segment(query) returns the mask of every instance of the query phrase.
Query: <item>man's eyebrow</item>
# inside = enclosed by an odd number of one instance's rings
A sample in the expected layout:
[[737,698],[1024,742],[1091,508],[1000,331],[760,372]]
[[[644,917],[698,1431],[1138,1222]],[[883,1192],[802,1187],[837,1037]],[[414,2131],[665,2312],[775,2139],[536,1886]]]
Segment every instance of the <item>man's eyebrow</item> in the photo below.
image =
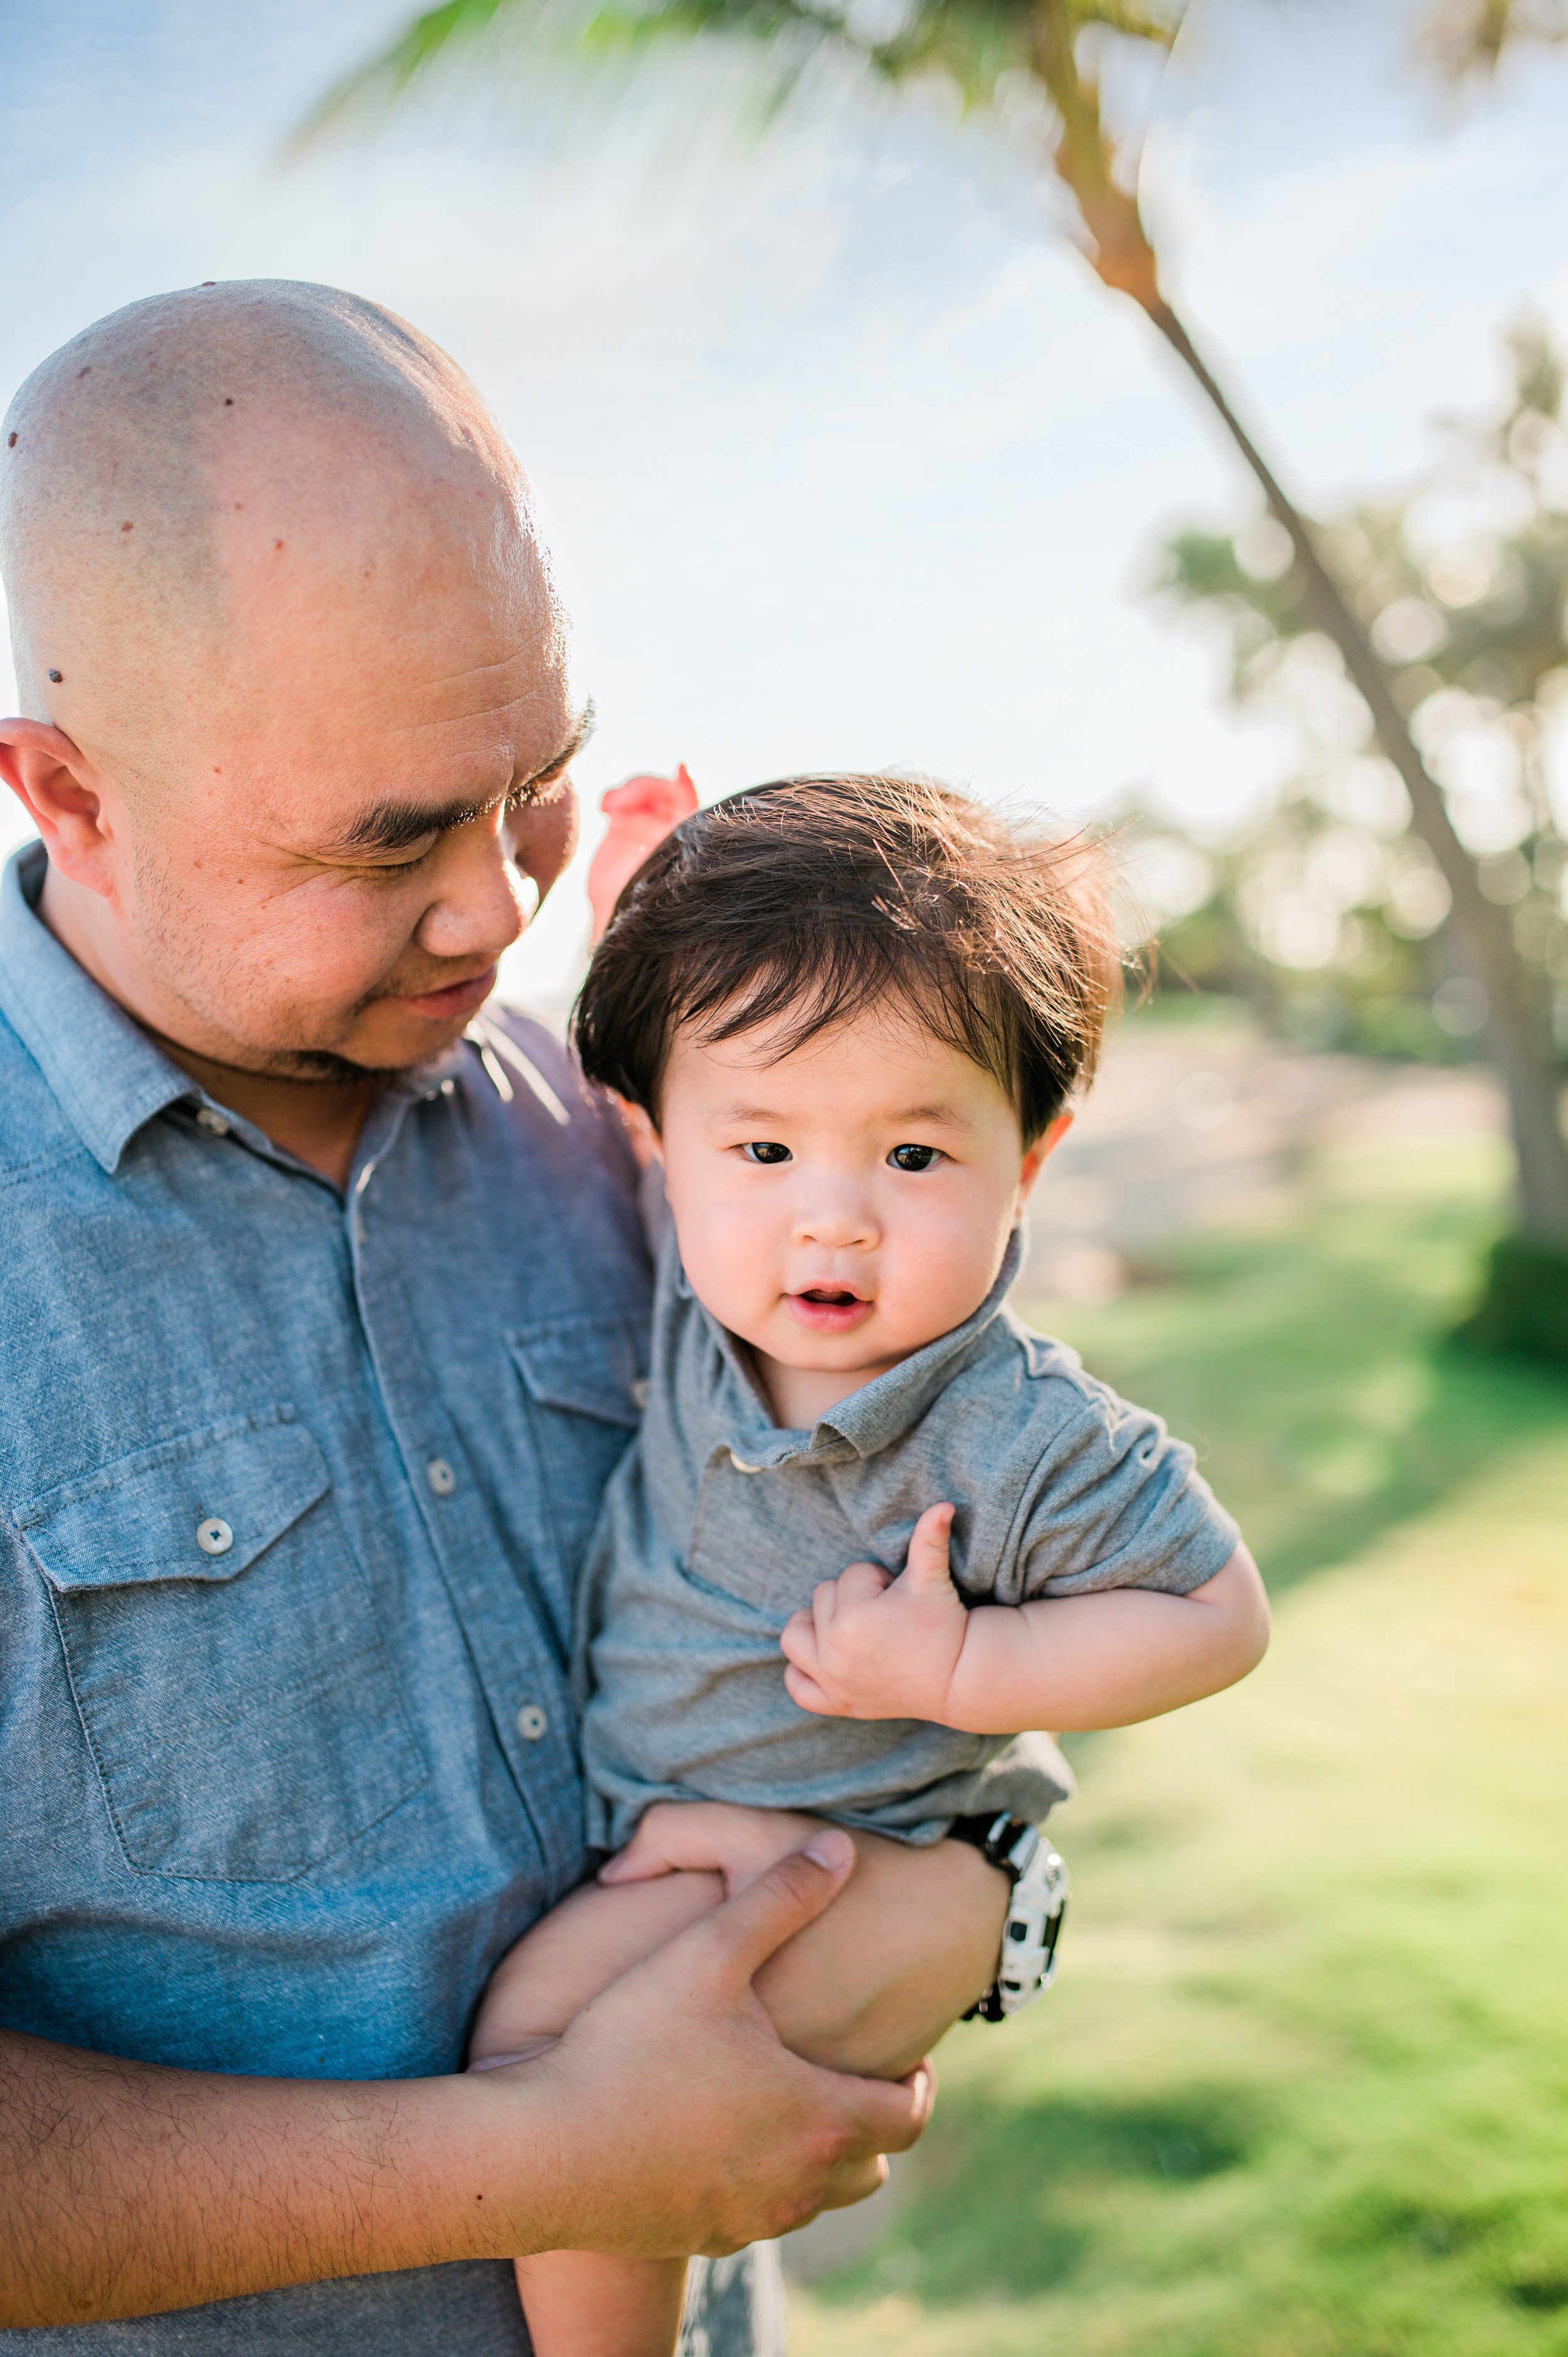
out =
[[366,805],[334,847],[348,852],[394,852],[490,814],[503,802],[525,804],[538,787],[553,780],[579,752],[592,732],[595,713],[591,703],[584,706],[565,740],[529,772],[515,777],[505,791],[481,799],[450,798],[439,803],[420,803],[390,797]]

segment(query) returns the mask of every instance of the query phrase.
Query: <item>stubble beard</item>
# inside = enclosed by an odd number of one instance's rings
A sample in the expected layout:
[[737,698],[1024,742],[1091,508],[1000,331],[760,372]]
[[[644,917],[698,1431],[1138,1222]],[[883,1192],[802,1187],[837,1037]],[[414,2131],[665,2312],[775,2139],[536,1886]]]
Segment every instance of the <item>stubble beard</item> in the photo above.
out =
[[[189,898],[156,858],[139,855],[136,864],[137,892],[144,916],[140,953],[145,969],[203,1030],[214,1030],[226,1045],[222,1054],[164,1033],[169,1043],[223,1069],[320,1087],[363,1087],[428,1060],[452,1044],[445,1040],[405,1060],[374,1064],[355,1060],[333,1049],[303,1045],[274,1046],[244,1039],[233,1031],[228,1008],[257,996],[235,960],[220,953],[213,934],[191,920]],[[275,1028],[286,1037],[296,1018],[301,1030],[309,1028],[306,1010],[283,1004],[274,1010]],[[386,993],[373,989],[348,1010],[342,1021],[348,1029]],[[209,985],[205,991],[192,992],[192,976]]]

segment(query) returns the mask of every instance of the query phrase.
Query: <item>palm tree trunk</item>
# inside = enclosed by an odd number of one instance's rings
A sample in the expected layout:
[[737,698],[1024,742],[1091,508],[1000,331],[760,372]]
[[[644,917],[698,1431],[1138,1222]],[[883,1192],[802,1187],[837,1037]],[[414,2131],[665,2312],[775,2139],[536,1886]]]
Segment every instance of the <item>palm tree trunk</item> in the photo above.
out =
[[1491,1039],[1506,1091],[1517,1157],[1519,1223],[1526,1236],[1560,1248],[1568,1247],[1568,1148],[1559,1117],[1560,1082],[1546,1043],[1540,995],[1513,944],[1506,914],[1482,894],[1475,866],[1455,831],[1442,791],[1425,766],[1368,637],[1320,555],[1311,528],[1286,494],[1236,414],[1175,310],[1159,294],[1135,298],[1205,393],[1262,490],[1270,510],[1290,536],[1317,626],[1337,645],[1350,678],[1368,705],[1380,748],[1398,771],[1409,792],[1414,830],[1435,857],[1452,895],[1455,922],[1467,962],[1487,994]]

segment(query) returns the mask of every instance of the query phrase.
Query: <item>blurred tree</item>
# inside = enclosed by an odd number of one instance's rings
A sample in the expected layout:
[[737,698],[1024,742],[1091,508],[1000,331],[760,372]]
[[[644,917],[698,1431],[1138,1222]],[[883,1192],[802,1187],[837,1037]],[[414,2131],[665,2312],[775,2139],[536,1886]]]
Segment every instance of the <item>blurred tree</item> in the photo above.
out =
[[[1332,548],[1289,497],[1162,289],[1158,259],[1139,202],[1136,142],[1118,136],[1102,113],[1101,69],[1108,42],[1164,53],[1175,43],[1187,0],[446,0],[416,16],[391,46],[327,94],[304,129],[306,138],[364,101],[388,102],[424,77],[436,59],[476,43],[504,19],[563,31],[589,59],[637,51],[659,37],[753,39],[765,45],[781,96],[796,85],[811,59],[838,57],[898,83],[925,73],[947,77],[971,109],[1002,109],[1021,87],[1040,101],[1039,152],[1071,199],[1071,234],[1104,285],[1134,300],[1201,388],[1258,483],[1293,552],[1294,595],[1303,617],[1337,650],[1347,676],[1365,702],[1378,742],[1405,786],[1414,834],[1426,845],[1451,897],[1455,936],[1488,1009],[1488,1036],[1505,1084],[1517,1157],[1519,1228],[1562,1281],[1568,1351],[1568,1148],[1559,1122],[1559,1078],[1548,1048],[1535,974],[1519,957],[1507,910],[1488,897],[1410,726],[1391,672],[1337,576]],[[1568,34],[1563,0],[1442,0],[1421,19],[1428,52],[1452,80],[1493,70],[1510,45],[1559,40]]]
[[[1369,758],[1365,708],[1349,694],[1338,653],[1316,632],[1289,537],[1265,515],[1228,534],[1187,529],[1169,542],[1157,587],[1222,623],[1238,705],[1262,699],[1294,720],[1305,754],[1305,772],[1274,809],[1206,857],[1147,813],[1129,813],[1123,825],[1133,895],[1160,924],[1166,963],[1179,975],[1258,1001],[1297,1035],[1400,1053],[1450,1054],[1485,1032],[1489,1010],[1477,983],[1456,969],[1448,941],[1450,893],[1428,850],[1409,835],[1410,801],[1388,762]],[[1494,415],[1449,427],[1437,464],[1398,500],[1364,503],[1321,532],[1320,543],[1382,661],[1489,901],[1505,912],[1516,952],[1561,1055],[1568,1047],[1568,841],[1546,785],[1547,739],[1568,701],[1568,433],[1563,415],[1564,365],[1541,322],[1525,321],[1507,339],[1508,396]]]

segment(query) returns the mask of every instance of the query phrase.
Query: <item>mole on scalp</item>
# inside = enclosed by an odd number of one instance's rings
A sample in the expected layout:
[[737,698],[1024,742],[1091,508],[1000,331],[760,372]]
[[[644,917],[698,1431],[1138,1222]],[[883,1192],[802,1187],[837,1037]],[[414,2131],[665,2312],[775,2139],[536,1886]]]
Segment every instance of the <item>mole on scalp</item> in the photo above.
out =
[[59,670],[50,668],[48,674],[49,681],[54,683],[61,683],[63,675]]

